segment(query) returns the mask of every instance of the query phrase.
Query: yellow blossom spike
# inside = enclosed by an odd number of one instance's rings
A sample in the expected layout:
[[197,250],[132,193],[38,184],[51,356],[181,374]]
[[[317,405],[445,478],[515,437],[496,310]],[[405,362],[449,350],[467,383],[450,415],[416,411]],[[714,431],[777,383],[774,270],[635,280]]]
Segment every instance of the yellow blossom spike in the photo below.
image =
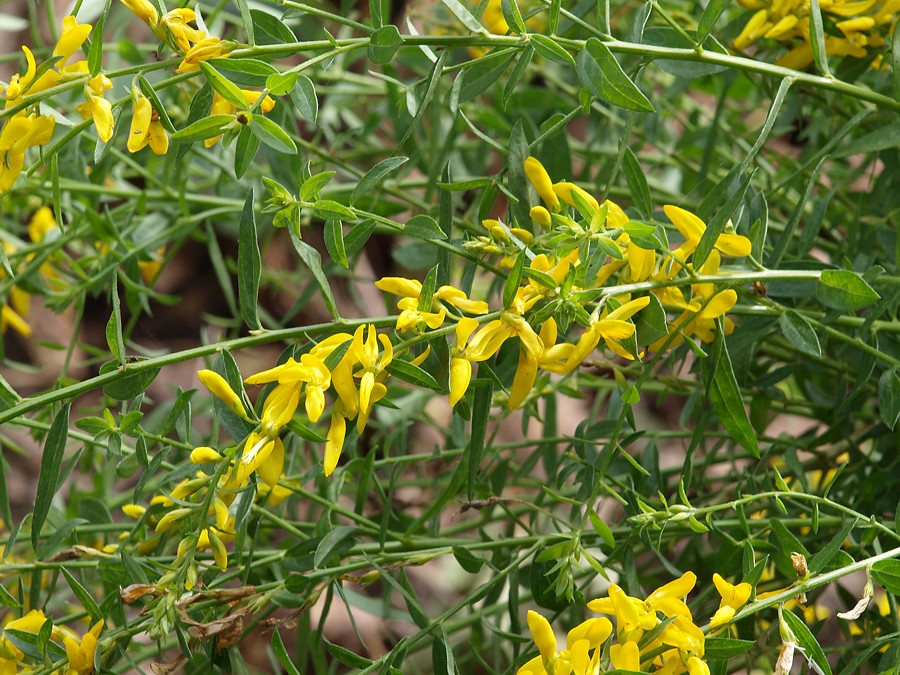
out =
[[128,517],[136,519],[140,519],[146,511],[146,508],[140,505],[134,504],[128,504],[121,507],[122,512]]
[[560,209],[559,199],[553,189],[553,184],[546,170],[539,160],[530,156],[525,160],[524,167],[526,175],[540,197],[544,202],[549,211],[557,213]]
[[75,52],[79,50],[86,39],[92,30],[91,24],[78,24],[75,16],[67,16],[63,18],[61,34],[53,52],[53,57],[62,57],[60,64],[66,62]]
[[221,400],[236,414],[243,419],[248,419],[247,413],[239,396],[222,376],[211,370],[205,369],[198,372],[198,376],[202,384],[214,395]]
[[194,464],[199,464],[216,463],[220,462],[225,458],[213,448],[202,446],[194,449],[190,454],[190,461]]
[[548,229],[552,223],[552,216],[548,210],[543,206],[539,206],[532,207],[529,212],[529,216],[544,229]]
[[640,653],[637,642],[628,641],[623,643],[614,645],[610,647],[610,657],[613,667],[620,670],[637,671],[641,671],[640,660]]
[[[574,183],[566,182],[560,182],[552,185],[552,189],[559,199],[561,199],[573,208],[577,208],[577,204],[572,196],[573,192],[582,197],[584,201],[588,203],[594,211],[599,210],[599,203],[592,195]],[[583,214],[586,218],[589,214]]]
[[556,640],[555,635],[547,619],[537,612],[529,610],[527,616],[527,622],[533,639],[544,661],[549,661],[555,657],[556,653]]

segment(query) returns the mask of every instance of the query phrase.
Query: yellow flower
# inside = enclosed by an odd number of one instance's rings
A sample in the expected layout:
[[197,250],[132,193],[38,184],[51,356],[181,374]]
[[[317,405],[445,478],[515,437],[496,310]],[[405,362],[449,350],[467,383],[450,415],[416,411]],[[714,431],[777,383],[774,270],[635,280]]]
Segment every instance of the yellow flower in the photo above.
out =
[[124,5],[149,26],[155,29],[159,21],[158,13],[155,7],[147,0],[120,0]]
[[204,61],[214,58],[226,58],[233,47],[231,43],[224,42],[217,37],[205,37],[187,50],[181,63],[176,70],[177,73],[191,72],[199,69],[199,64]]
[[122,507],[122,512],[128,517],[136,519],[140,519],[146,511],[146,508],[140,505],[134,504],[127,504]]
[[556,639],[553,631],[547,619],[537,612],[529,610],[527,616],[527,620],[530,632],[543,660],[547,662],[551,661],[556,655]]
[[107,143],[113,135],[114,125],[111,103],[103,97],[104,92],[113,87],[112,83],[106,75],[99,74],[88,82],[84,90],[85,102],[77,107],[83,119],[92,118],[100,140]]
[[346,421],[347,417],[343,414],[343,403],[339,400],[333,408],[331,422],[327,436],[324,454],[324,472],[325,476],[330,476],[336,467],[341,454],[345,439],[346,433]]
[[204,369],[198,372],[198,376],[201,382],[213,394],[222,401],[236,414],[243,419],[248,419],[247,413],[239,396],[222,376],[211,370]]
[[[359,374],[359,411],[357,419],[357,431],[361,433],[366,424],[373,405],[386,394],[386,387],[380,382],[386,374],[384,370],[393,358],[393,348],[388,336],[381,334],[376,335],[375,326],[370,324],[364,340],[363,335],[365,327],[360,326],[355,333],[349,351],[362,368]],[[379,354],[377,342],[381,342],[382,350]]]
[[104,621],[100,620],[79,641],[66,635],[64,641],[68,662],[67,675],[87,675],[93,672],[94,657],[99,636],[104,626]]
[[189,25],[195,22],[197,17],[194,11],[186,8],[177,8],[166,13],[161,21],[163,27],[170,37],[176,50],[183,54],[191,48],[191,44],[202,41],[206,36],[205,32]]
[[462,398],[467,390],[472,377],[472,361],[466,357],[466,348],[468,341],[472,334],[479,326],[478,322],[474,319],[466,317],[458,322],[456,328],[456,345],[451,355],[450,374],[450,385],[449,402],[451,406],[455,406]]
[[10,190],[24,167],[25,151],[30,147],[46,145],[50,141],[55,125],[55,118],[48,115],[27,114],[23,111],[10,118],[0,133],[0,195]]
[[751,584],[743,582],[733,586],[716,572],[712,578],[721,597],[721,601],[718,609],[710,622],[710,627],[715,628],[731,621],[737,610],[748,601],[752,591]]
[[640,671],[640,651],[637,643],[632,641],[628,641],[610,647],[610,659],[614,668],[618,669],[634,671]]
[[92,30],[91,24],[78,24],[77,19],[73,16],[66,16],[63,20],[61,33],[52,55],[62,57],[60,64],[64,64],[74,53],[80,49]]
[[130,152],[135,153],[149,145],[152,151],[157,155],[161,155],[167,152],[169,144],[168,136],[149,100],[138,89],[132,89],[132,98],[134,107],[127,147]]
[[[685,239],[684,243],[673,252],[673,256],[683,262],[696,250],[698,244],[706,229],[706,225],[699,217],[679,207],[671,205],[665,205],[663,209],[666,215],[675,226]],[[752,244],[747,237],[731,233],[723,233],[716,239],[715,248],[726,255],[736,257],[745,257],[751,254]]]
[[199,464],[216,463],[221,462],[224,458],[222,455],[212,448],[204,446],[194,448],[190,455],[190,461],[195,464]]
[[558,212],[560,208],[559,198],[553,188],[553,184],[545,168],[536,158],[530,156],[525,160],[524,167],[526,175],[540,197],[550,212]]

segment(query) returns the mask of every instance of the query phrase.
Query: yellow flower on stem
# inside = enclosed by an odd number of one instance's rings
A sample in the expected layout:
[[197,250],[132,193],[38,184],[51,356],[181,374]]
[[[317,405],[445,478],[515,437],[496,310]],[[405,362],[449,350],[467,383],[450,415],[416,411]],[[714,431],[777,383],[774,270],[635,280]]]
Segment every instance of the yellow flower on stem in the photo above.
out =
[[83,119],[92,118],[99,138],[104,142],[108,142],[113,135],[114,125],[111,103],[104,98],[103,93],[113,87],[112,83],[106,75],[99,74],[88,82],[84,89],[85,102],[77,107]]
[[[210,115],[232,115],[237,111],[237,107],[229,101],[215,92],[211,106]],[[247,101],[247,108],[249,108],[257,102],[261,94],[260,92],[242,89],[241,91]],[[267,95],[260,104],[260,109],[265,113],[271,112],[275,105],[275,100]],[[219,135],[204,140],[204,146],[208,148],[212,147],[223,137]]]
[[346,432],[346,417],[343,403],[339,400],[333,408],[331,422],[327,436],[324,454],[324,473],[326,477],[331,475],[336,467],[342,451],[345,440]]
[[[666,215],[686,240],[672,254],[675,258],[683,262],[695,251],[707,227],[705,223],[696,215],[679,207],[671,205],[665,205],[663,209]],[[715,242],[714,248],[726,255],[734,257],[745,257],[751,254],[752,244],[746,236],[726,232],[719,235]]]
[[147,97],[136,88],[131,90],[134,107],[127,147],[130,152],[135,153],[149,145],[152,151],[157,155],[162,155],[167,152],[169,144],[168,136],[160,120],[158,114]]
[[153,4],[147,0],[120,0],[124,5],[144,22],[152,29],[156,29],[159,20],[159,16],[157,11]]
[[467,343],[472,334],[480,326],[475,319],[465,317],[458,322],[456,328],[456,345],[451,355],[450,372],[450,385],[449,402],[451,406],[455,406],[462,398],[467,390],[472,377],[472,361],[465,356]]
[[217,37],[205,37],[187,50],[181,63],[176,70],[177,74],[199,70],[199,64],[204,61],[215,58],[226,58],[234,47],[234,43],[227,42],[223,41]]
[[190,25],[196,22],[197,17],[195,11],[185,8],[177,8],[166,13],[162,18],[161,23],[165,32],[169,35],[175,49],[184,55],[191,48],[191,44],[199,42],[206,38],[206,33]]
[[715,628],[731,621],[735,614],[749,599],[752,591],[750,583],[743,582],[733,586],[717,573],[714,573],[713,578],[715,586],[722,598],[718,609],[710,622],[710,627]]
[[246,411],[239,395],[233,390],[224,377],[211,370],[205,369],[198,372],[198,377],[203,385],[213,394],[222,401],[237,415],[243,419],[247,420],[248,418]]
[[421,311],[418,306],[422,288],[421,283],[416,280],[397,277],[385,277],[375,282],[376,287],[385,292],[401,296],[398,306],[402,311],[397,321],[396,328],[400,332],[420,329],[422,324],[432,329],[442,326],[446,316],[445,304],[472,314],[486,314],[489,308],[487,302],[470,300],[463,291],[449,285],[442,286],[435,291],[432,297],[431,311]]
[[55,125],[55,118],[48,115],[27,114],[23,111],[10,118],[0,133],[0,195],[10,190],[24,167],[25,157],[25,151],[30,147],[46,145],[50,141]]
[[539,160],[530,156],[524,161],[524,170],[529,180],[548,210],[553,213],[557,212],[561,209],[559,199],[553,188],[553,183],[546,170]]
[[[375,326],[370,324],[364,339],[363,335],[365,327],[361,325],[356,331],[348,353],[352,353],[358,363],[363,369],[357,374],[360,378],[358,394],[359,410],[357,421],[357,431],[361,433],[366,424],[374,403],[383,398],[387,391],[385,385],[381,381],[386,375],[385,369],[393,357],[393,347],[388,337],[383,334],[377,334]],[[378,341],[382,346],[382,350],[379,354]]]
[[636,671],[641,671],[640,660],[640,651],[637,642],[629,641],[610,646],[610,659],[614,668],[623,670]]
[[79,50],[91,32],[93,27],[89,24],[78,24],[75,16],[66,16],[63,20],[61,33],[53,52],[53,57],[62,57],[59,64],[64,64],[75,52]]
[[87,675],[94,671],[94,658],[99,636],[104,626],[104,621],[100,620],[79,640],[66,636],[64,641],[68,663],[66,675]]

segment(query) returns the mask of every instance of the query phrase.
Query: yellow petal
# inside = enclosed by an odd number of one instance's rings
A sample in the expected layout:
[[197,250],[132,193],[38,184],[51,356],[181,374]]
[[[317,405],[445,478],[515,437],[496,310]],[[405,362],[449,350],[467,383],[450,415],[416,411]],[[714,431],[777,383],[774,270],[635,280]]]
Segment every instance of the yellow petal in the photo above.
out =
[[524,164],[524,168],[526,175],[540,197],[551,212],[557,212],[560,208],[559,200],[553,189],[553,184],[546,170],[540,162],[540,161],[533,157],[528,157]]
[[729,233],[722,233],[715,242],[715,247],[720,251],[726,255],[734,257],[745,257],[751,254],[752,248],[752,243],[747,237],[740,235]]
[[555,657],[556,653],[556,639],[552,629],[547,619],[537,612],[529,610],[527,616],[527,622],[534,641],[542,657],[546,661]]

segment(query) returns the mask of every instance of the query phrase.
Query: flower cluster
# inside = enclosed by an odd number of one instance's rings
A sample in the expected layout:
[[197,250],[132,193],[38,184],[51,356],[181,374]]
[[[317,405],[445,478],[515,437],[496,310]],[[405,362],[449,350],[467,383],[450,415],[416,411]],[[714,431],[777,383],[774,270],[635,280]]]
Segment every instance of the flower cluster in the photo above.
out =
[[[546,618],[534,611],[528,612],[528,625],[539,654],[524,664],[518,671],[518,675],[599,675],[612,669],[670,674],[709,675],[709,667],[704,660],[705,634],[694,622],[691,612],[684,600],[695,586],[696,574],[687,572],[679,578],[660,587],[643,599],[628,596],[618,584],[611,584],[607,597],[590,601],[587,606],[591,611],[613,617],[616,626],[606,617],[589,618],[568,632],[565,649],[558,650],[555,634]],[[713,581],[722,598],[720,606],[711,623],[711,629],[727,624],[742,605],[749,599],[751,588],[746,582],[733,586],[716,574]]]
[[[48,89],[65,80],[85,75],[88,71],[87,62],[83,60],[67,65],[68,60],[78,51],[92,30],[90,25],[78,23],[74,16],[66,16],[63,21],[61,33],[52,55],[56,61],[53,67],[42,69],[40,76],[33,52],[26,46],[21,47],[25,54],[27,66],[24,74],[14,73],[5,91],[5,107],[9,108],[20,104],[27,94],[35,94]],[[0,132],[0,193],[8,192],[24,167],[25,153],[28,148],[46,145],[52,137],[56,121],[53,116],[40,114],[38,105],[24,109],[10,117]]]
[[[68,662],[65,671],[66,675],[88,675],[94,672],[94,659],[99,637],[105,622],[100,620],[86,633],[80,637],[70,629],[61,625],[53,625],[49,635],[52,640],[62,642]],[[7,617],[0,640],[0,673],[33,672],[26,665],[23,671],[22,666],[31,659],[10,640],[11,630],[37,636],[49,619],[42,610],[31,610],[21,617],[14,619]],[[40,665],[40,660],[35,658],[35,665]]]
[[176,8],[159,17],[157,10],[149,0],[121,0],[124,5],[148,25],[158,38],[169,45],[174,51],[184,58],[177,69],[178,73],[197,71],[201,62],[214,58],[226,58],[235,45],[214,36],[209,36],[202,26],[202,20],[195,11],[187,8]]
[[[900,0],[829,0],[819,3],[826,29],[825,48],[828,55],[837,57],[874,58],[872,65],[876,68],[887,67],[882,54],[900,11]],[[796,69],[804,69],[814,61],[809,20],[810,5],[808,0],[738,0],[743,7],[755,11],[733,43],[735,48],[742,50],[761,39],[770,39],[797,45],[776,61],[780,65]]]

